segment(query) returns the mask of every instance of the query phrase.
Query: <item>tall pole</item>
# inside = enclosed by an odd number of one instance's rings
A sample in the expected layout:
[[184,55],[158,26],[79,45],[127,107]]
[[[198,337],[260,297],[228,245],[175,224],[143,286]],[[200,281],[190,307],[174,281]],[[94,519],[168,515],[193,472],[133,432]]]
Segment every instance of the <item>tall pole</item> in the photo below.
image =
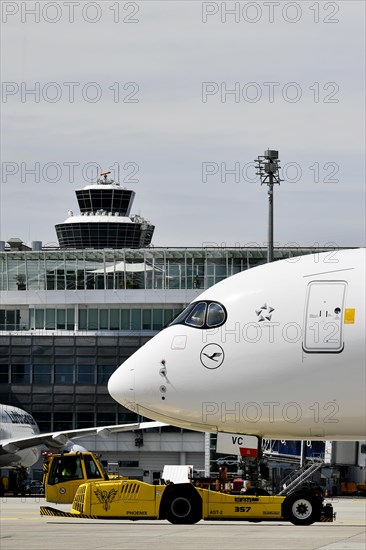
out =
[[274,244],[273,221],[273,200],[274,196],[273,181],[273,175],[271,174],[269,178],[270,182],[268,186],[268,205],[269,209],[268,214],[268,234],[267,257],[267,263],[273,262],[273,248]]
[[263,156],[259,156],[255,161],[257,164],[257,175],[259,175],[261,180],[261,185],[266,184],[268,187],[268,230],[267,253],[267,262],[269,263],[273,261],[274,257],[274,232],[273,211],[274,189],[274,184],[280,184],[279,169],[280,168],[278,156],[278,151],[269,149],[265,151]]

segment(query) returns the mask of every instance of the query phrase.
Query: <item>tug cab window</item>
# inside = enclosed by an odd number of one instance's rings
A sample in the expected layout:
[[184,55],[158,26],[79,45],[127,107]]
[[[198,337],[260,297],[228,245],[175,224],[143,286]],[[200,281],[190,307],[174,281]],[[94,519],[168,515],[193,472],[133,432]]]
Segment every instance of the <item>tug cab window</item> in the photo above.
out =
[[70,457],[61,457],[53,461],[52,465],[52,469],[49,476],[49,484],[52,485],[66,481],[70,480],[83,479],[83,476],[80,457],[76,456]]
[[101,474],[98,469],[97,466],[93,460],[92,456],[88,455],[85,455],[84,459],[84,463],[86,472],[86,475],[88,479],[92,479],[101,478]]
[[205,329],[215,328],[225,324],[227,317],[227,312],[223,305],[217,302],[211,301],[199,301],[191,304],[176,317],[168,326],[170,326],[178,324],[187,325],[194,328]]

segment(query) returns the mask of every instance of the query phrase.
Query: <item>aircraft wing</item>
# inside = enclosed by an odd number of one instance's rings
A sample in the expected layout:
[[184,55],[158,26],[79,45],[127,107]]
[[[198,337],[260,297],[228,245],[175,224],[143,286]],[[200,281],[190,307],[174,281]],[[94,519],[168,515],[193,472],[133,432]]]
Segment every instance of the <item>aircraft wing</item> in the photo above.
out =
[[104,438],[108,438],[112,433],[152,428],[166,426],[167,424],[155,421],[144,422],[97,427],[96,427],[38,434],[22,438],[13,438],[0,441],[0,453],[14,453],[24,449],[44,445],[58,449],[62,448],[71,438],[79,438],[89,436],[98,435]]

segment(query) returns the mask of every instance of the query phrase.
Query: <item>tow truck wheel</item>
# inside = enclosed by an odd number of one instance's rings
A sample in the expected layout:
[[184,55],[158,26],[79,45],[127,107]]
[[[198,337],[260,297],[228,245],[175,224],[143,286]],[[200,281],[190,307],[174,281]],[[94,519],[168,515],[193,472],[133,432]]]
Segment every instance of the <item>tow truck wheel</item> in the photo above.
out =
[[196,491],[192,486],[192,490],[185,490],[179,489],[171,491],[168,498],[165,503],[165,517],[170,523],[177,524],[192,524],[196,523],[202,519],[202,500]]
[[310,525],[316,521],[319,521],[320,517],[320,504],[317,498],[309,492],[300,492],[288,496],[284,502],[284,517],[295,525]]

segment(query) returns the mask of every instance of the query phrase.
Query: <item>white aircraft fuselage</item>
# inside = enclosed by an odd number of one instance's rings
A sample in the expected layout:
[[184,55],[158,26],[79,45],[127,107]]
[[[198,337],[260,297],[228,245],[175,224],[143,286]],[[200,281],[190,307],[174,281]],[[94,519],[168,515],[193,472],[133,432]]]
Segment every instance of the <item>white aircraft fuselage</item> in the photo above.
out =
[[250,434],[275,439],[365,440],[365,415],[366,393],[365,368],[365,249],[356,249],[297,257],[260,266],[234,275],[203,292],[183,313],[120,366],[110,379],[108,389],[113,398],[126,407],[146,417],[175,425],[203,431]]
[[0,441],[2,445],[0,452],[0,467],[29,467],[36,463],[40,456],[40,448],[32,445],[24,449],[17,448],[10,442],[17,438],[27,438],[39,434],[39,429],[32,415],[17,407],[0,404]]

